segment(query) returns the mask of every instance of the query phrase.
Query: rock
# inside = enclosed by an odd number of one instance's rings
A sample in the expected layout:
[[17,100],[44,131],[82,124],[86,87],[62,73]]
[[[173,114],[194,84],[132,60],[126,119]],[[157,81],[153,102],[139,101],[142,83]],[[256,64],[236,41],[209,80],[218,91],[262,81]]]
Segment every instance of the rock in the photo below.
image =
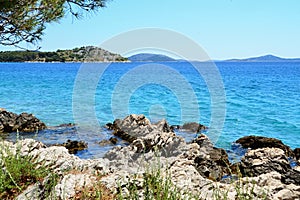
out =
[[300,160],[300,148],[296,148],[295,150],[294,148],[294,152],[293,150],[296,160]]
[[212,148],[213,146],[213,145],[207,136],[203,134],[200,134],[197,138],[193,139],[191,143],[195,143],[199,145],[201,149],[202,146],[203,147],[207,147]]
[[128,134],[129,133],[122,130],[117,130],[119,129],[115,130],[114,129],[113,135],[114,135],[122,139],[123,140],[127,141],[127,142],[131,143],[138,138],[132,135]]
[[117,138],[112,137],[108,139],[110,140],[109,141],[113,144],[117,144],[118,140]]
[[246,136],[237,140],[236,143],[242,144],[243,148],[249,148],[254,149],[270,147],[271,148],[278,148],[282,149],[285,153],[287,157],[293,157],[294,155],[294,154],[290,147],[286,145],[284,145],[282,141],[274,138],[270,138],[258,136]]
[[[171,164],[169,170],[172,182],[176,185],[177,188],[183,191],[189,191],[196,195],[197,194],[199,194],[202,189],[206,186],[212,184],[212,181],[207,179],[199,174],[199,171],[195,169],[193,161],[185,159],[180,159],[175,161],[175,162]],[[202,195],[205,196],[204,192],[202,192]]]
[[297,166],[293,168],[295,170],[299,172],[300,172],[300,166]]
[[277,172],[273,172],[262,174],[259,176],[251,178],[247,177],[243,178],[242,181],[246,186],[245,188],[249,190],[255,186],[255,190],[253,190],[253,197],[260,197],[263,199],[272,199],[281,200],[286,199],[284,200],[295,199],[299,199],[300,195],[300,186],[297,186],[293,184],[284,184],[282,181],[282,175]]
[[179,128],[183,131],[187,132],[198,133],[202,131],[203,130],[205,130],[209,128],[205,126],[196,122],[189,122],[191,123],[186,123],[181,127]]
[[113,130],[114,128],[114,124],[112,123],[107,123],[104,127],[109,130]]
[[290,169],[284,174],[282,174],[282,182],[286,184],[291,184],[300,185],[300,172],[296,169]]
[[67,150],[68,148],[68,152],[72,154],[75,154],[79,151],[84,150],[88,148],[88,144],[86,142],[82,141],[78,141],[74,140],[75,141],[69,140],[68,139],[65,143],[61,144],[55,144],[55,146],[62,146],[66,148]]
[[207,136],[206,136],[202,134],[197,138],[195,139],[191,142],[199,144],[200,150],[200,154],[196,157],[195,157],[194,161],[196,168],[201,175],[212,180],[216,181],[220,181],[224,175],[229,174],[230,172],[230,163],[228,159],[228,155],[224,149],[214,147]]
[[73,123],[63,123],[65,124],[61,124],[56,127],[73,127],[77,125]]
[[281,182],[282,175],[277,172],[273,172],[262,174],[256,177],[245,177],[231,183],[232,184],[227,184],[217,183],[210,188],[211,191],[219,191],[217,192],[208,193],[205,199],[228,199],[232,200],[239,199],[267,199],[282,200],[299,199],[300,193],[300,187],[293,184],[285,184]]
[[96,178],[93,176],[89,174],[79,173],[75,174],[69,174],[65,175],[61,181],[55,186],[55,189],[56,197],[59,197],[59,199],[70,199],[75,196],[77,190],[94,186],[96,182]]
[[171,134],[168,134],[173,136],[175,135],[171,128],[168,124],[166,120],[162,120],[158,122],[155,124],[151,124],[149,120],[143,115],[137,115],[133,114],[128,116],[123,119],[119,119],[115,120],[112,126],[114,131],[113,130],[113,134],[130,143],[131,143],[138,138],[153,139],[159,134],[162,132]]
[[112,130],[113,128],[113,134],[118,137],[130,143],[134,141],[138,137],[140,137],[150,132],[151,130],[151,124],[149,120],[143,115],[137,115],[133,114],[128,116],[122,120],[120,119],[116,119],[111,127]]
[[[168,122],[164,119],[162,120],[161,120],[153,125],[157,126],[155,127],[157,131],[158,130],[159,131],[168,133],[171,132],[173,133],[173,131],[171,127],[169,126]],[[148,125],[150,125],[149,123]]]
[[291,169],[291,167],[285,154],[283,150],[278,148],[261,148],[259,149],[251,150],[247,152],[241,161],[240,168],[241,173],[245,176],[258,176],[262,174],[269,173],[275,171],[281,174],[285,174],[287,171]]
[[100,141],[99,144],[101,146],[105,146],[115,144],[113,145],[117,144],[118,140],[118,139],[114,137],[110,137],[112,138],[109,138],[109,140],[103,139],[105,140]]
[[162,120],[155,124],[151,124],[148,119],[145,119],[144,116],[132,115],[134,116],[128,116],[123,119],[115,120],[114,125],[118,124],[114,129],[118,128],[118,131],[123,131],[127,135],[137,137],[127,146],[122,147],[118,146],[110,150],[105,154],[104,158],[109,160],[112,166],[117,167],[116,171],[117,170],[127,169],[134,172],[139,170],[142,166],[147,165],[152,162],[157,162],[157,156],[165,160],[160,162],[163,166],[167,163],[171,163],[175,157],[181,155],[188,148],[183,138],[176,136],[174,132],[172,132],[166,120]]
[[100,146],[107,146],[112,144],[111,141],[104,139],[103,141],[102,139],[99,143]]
[[46,125],[34,116],[34,115],[26,113],[22,113],[19,115],[7,111],[3,109],[1,110],[0,111],[0,133],[9,133],[18,131],[23,132],[34,132],[40,130],[46,129]]

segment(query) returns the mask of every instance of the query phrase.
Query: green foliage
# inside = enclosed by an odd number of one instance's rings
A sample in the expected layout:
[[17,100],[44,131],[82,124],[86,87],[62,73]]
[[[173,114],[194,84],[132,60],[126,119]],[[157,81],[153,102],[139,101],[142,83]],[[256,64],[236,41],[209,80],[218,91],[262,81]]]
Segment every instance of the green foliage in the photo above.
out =
[[76,48],[72,50],[58,50],[55,52],[50,52],[28,51],[8,51],[0,52],[0,62],[80,62],[91,61],[95,62],[106,61],[116,61],[118,62],[123,61],[127,61],[128,59],[96,47],[79,47],[81,48]]
[[116,61],[120,62],[124,62],[128,61],[128,58],[121,57],[117,57],[119,58],[116,58]]
[[[242,179],[243,177],[238,166],[236,167],[237,179],[238,180],[232,181],[230,183],[236,193],[235,198],[241,200],[254,200],[258,199],[263,200],[267,199],[267,192],[264,188],[260,188],[255,181],[243,180]],[[228,195],[229,191],[225,189],[220,189],[217,185],[213,190],[213,199],[218,200],[224,200],[228,199]]]
[[101,7],[105,6],[105,0],[7,0],[3,1],[0,1],[0,45],[16,45],[24,41],[30,43],[34,43],[39,40],[40,40],[47,23],[58,22],[65,14],[70,13],[77,18],[81,17],[84,10],[88,12],[95,11]]
[[[0,199],[11,199],[28,187],[28,186],[44,179],[46,177],[48,177],[48,181],[47,183],[48,187],[55,185],[53,182],[56,180],[56,176],[49,172],[46,168],[42,167],[37,168],[37,164],[34,164],[28,156],[21,156],[19,150],[14,155],[9,149],[4,147],[4,149],[0,149],[1,150],[0,155],[0,167],[1,165],[0,174]],[[45,192],[50,192],[53,188],[47,188],[46,186]]]
[[[127,185],[123,186],[120,185],[119,188],[118,199],[134,199],[139,200],[141,197],[146,200],[181,200],[196,199],[194,196],[186,192],[183,196],[178,188],[171,182],[171,177],[167,175],[167,177],[163,177],[159,168],[157,169],[154,168],[148,172],[144,173],[142,179],[140,179],[136,176],[127,183]],[[127,188],[128,194],[122,194],[122,190],[125,186],[126,190]]]
[[[256,183],[254,182],[246,184],[245,184],[240,180],[237,181],[230,184],[234,187],[234,191],[236,192],[235,199],[244,200],[256,200],[258,199],[263,200],[267,199],[267,191],[266,191],[262,188],[260,188],[258,192],[255,192],[255,190],[258,190],[258,187]],[[213,189],[213,199],[218,200],[224,200],[229,199],[228,196],[229,191],[227,190],[221,189],[217,187]]]

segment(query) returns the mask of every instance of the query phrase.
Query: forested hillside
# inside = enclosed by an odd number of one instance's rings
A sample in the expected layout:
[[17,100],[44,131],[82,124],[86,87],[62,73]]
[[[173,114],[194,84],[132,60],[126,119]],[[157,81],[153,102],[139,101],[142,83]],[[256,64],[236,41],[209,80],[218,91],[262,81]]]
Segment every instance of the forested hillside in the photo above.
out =
[[75,48],[71,50],[58,50],[54,52],[30,51],[4,51],[0,52],[0,62],[115,62],[128,61],[128,59],[123,57],[118,54],[112,53],[103,49],[96,47],[90,46],[85,47]]

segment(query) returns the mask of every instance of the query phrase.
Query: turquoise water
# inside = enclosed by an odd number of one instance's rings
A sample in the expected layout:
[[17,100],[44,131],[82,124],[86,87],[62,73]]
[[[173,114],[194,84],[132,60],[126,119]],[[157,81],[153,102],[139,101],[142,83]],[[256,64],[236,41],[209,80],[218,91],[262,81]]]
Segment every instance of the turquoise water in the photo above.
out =
[[[97,120],[101,125],[112,121],[117,117],[122,117],[129,113],[143,113],[153,121],[157,121],[162,118],[166,118],[170,124],[181,124],[188,121],[196,121],[209,126],[211,115],[212,99],[206,83],[192,65],[186,62],[168,62],[166,63],[123,63],[103,64],[94,64],[93,66],[100,69],[106,67],[106,69],[97,81],[93,99],[95,103],[94,107]],[[246,135],[259,135],[281,139],[286,144],[294,148],[300,146],[300,63],[234,63],[218,62],[216,65],[223,81],[226,98],[226,113],[224,127],[217,143],[218,147],[229,148],[232,141]],[[74,121],[72,104],[73,104],[74,83],[79,70],[82,65],[78,63],[0,63],[0,107],[17,113],[26,112],[33,113],[49,126],[53,126]],[[93,147],[97,148],[96,141],[109,137],[107,132],[99,130],[95,133],[86,131],[86,138]],[[60,135],[50,131],[46,133],[42,140],[47,140],[53,133],[52,144],[56,140],[60,140]],[[89,123],[89,117],[82,113],[81,123]],[[84,78],[91,81],[96,74],[92,72]],[[85,100],[85,91],[80,91],[81,102]],[[63,138],[76,138],[76,132]],[[90,87],[87,82],[86,88]]]

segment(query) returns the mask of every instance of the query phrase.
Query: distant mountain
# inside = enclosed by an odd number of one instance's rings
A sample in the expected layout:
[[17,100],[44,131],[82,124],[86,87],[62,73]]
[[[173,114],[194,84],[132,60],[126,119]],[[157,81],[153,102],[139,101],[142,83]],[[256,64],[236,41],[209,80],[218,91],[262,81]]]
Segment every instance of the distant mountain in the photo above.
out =
[[128,59],[123,57],[118,54],[112,53],[106,50],[97,47],[91,46],[87,46],[85,47],[75,48],[71,50],[59,50],[50,52],[34,51],[4,51],[0,52],[0,62],[117,62],[128,61]]
[[254,57],[243,59],[234,59],[224,60],[227,62],[300,62],[300,58],[283,58],[272,55],[264,55],[266,56]]
[[129,57],[128,59],[133,62],[161,62],[172,61],[176,61],[176,59],[171,58],[167,56],[159,54],[143,53],[139,53],[141,54],[137,54]]

